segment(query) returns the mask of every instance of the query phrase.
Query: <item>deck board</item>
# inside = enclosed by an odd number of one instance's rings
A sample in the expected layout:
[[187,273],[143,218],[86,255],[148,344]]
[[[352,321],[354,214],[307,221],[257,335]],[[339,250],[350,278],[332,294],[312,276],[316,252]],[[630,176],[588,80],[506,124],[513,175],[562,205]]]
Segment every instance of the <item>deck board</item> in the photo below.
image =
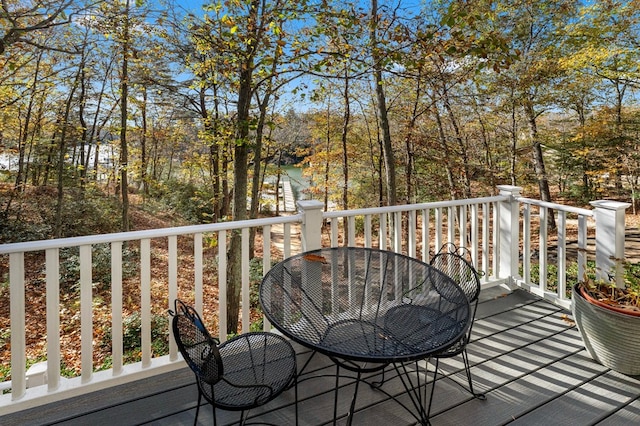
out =
[[[441,359],[432,409],[432,425],[558,425],[571,424],[607,426],[640,423],[640,377],[628,377],[612,371],[592,361],[585,351],[578,331],[566,317],[569,313],[520,289],[509,293],[499,287],[482,293],[468,350],[476,389],[486,393],[487,401],[475,400],[459,383],[467,385],[461,358]],[[193,425],[197,395],[192,373],[185,368],[153,379],[146,379],[109,390],[97,392],[0,418],[2,425],[43,424],[82,425]],[[327,425],[333,422],[335,382],[335,365],[325,356],[316,354],[308,364],[298,390],[299,425]],[[409,425],[417,423],[411,414],[387,395],[393,396],[408,407],[411,403],[396,373],[387,369],[382,392],[362,382],[359,386],[353,425]],[[252,410],[250,418],[255,421],[285,425],[294,424],[294,393],[292,388],[266,406]],[[337,424],[344,426],[355,383],[353,373],[341,370]],[[237,424],[240,414],[218,410],[218,424]],[[202,405],[198,424],[212,424],[212,411],[210,405]],[[295,344],[300,368],[313,352]],[[433,366],[430,362],[428,380],[433,379]]]
[[637,397],[638,387],[638,382],[618,373],[608,371],[598,376],[593,379],[548,402],[541,408],[519,418],[515,424],[526,425],[534,423],[543,424],[550,424],[554,422],[566,424],[584,424],[595,419],[604,418],[610,413],[620,409]]
[[[586,357],[582,354],[576,354],[563,359],[538,369],[530,374],[523,375],[515,380],[508,381],[500,386],[487,392],[487,401],[470,400],[451,409],[434,418],[434,424],[452,425],[459,424],[465,424],[469,417],[469,413],[473,413],[474,425],[490,425],[505,424],[536,409],[559,395],[562,395],[570,389],[600,374],[603,367],[590,369],[583,369],[578,367]],[[567,424],[552,421],[541,424]],[[570,424],[586,424],[579,422]]]
[[596,425],[600,426],[633,425],[640,424],[640,396],[637,396],[634,400],[619,410],[609,416]]

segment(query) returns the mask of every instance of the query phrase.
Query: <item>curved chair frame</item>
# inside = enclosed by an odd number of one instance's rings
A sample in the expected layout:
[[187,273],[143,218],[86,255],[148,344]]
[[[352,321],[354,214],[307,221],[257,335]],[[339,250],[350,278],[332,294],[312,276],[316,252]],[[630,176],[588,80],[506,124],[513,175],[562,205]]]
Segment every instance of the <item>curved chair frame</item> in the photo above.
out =
[[435,362],[435,373],[436,377],[440,358],[449,358],[461,354],[463,358],[470,393],[476,398],[482,400],[486,399],[485,394],[474,392],[473,383],[468,356],[466,348],[470,340],[474,320],[481,288],[480,279],[481,274],[475,269],[471,262],[471,256],[469,250],[462,247],[458,247],[452,243],[447,243],[441,247],[440,251],[431,258],[430,264],[450,276],[463,290],[467,296],[471,309],[471,320],[469,328],[466,334],[455,344],[445,351],[433,355]]
[[183,357],[195,375],[198,389],[198,400],[194,422],[196,425],[202,398],[211,404],[213,409],[214,425],[216,425],[216,407],[232,411],[241,411],[240,425],[246,424],[245,414],[251,409],[266,404],[291,386],[295,387],[295,417],[298,424],[296,365],[296,354],[291,344],[282,336],[266,332],[254,332],[242,334],[220,344],[219,340],[211,336],[196,310],[176,298],[174,311],[168,311],[172,317],[172,329],[174,338]]
[[[476,393],[473,388],[473,384],[466,347],[469,342],[481,288],[480,279],[481,274],[472,266],[469,249],[458,247],[452,243],[447,243],[430,259],[430,265],[443,272],[451,278],[460,286],[467,297],[471,310],[470,314],[471,320],[467,332],[455,343],[444,351],[431,356],[435,361],[434,379],[426,413],[427,419],[430,415],[431,407],[440,358],[449,358],[462,354],[470,393],[479,400],[486,400],[485,393]],[[385,370],[383,370],[379,381],[370,383],[372,387],[380,389],[385,380]],[[419,369],[417,360],[414,368]],[[425,392],[427,391],[425,382]]]

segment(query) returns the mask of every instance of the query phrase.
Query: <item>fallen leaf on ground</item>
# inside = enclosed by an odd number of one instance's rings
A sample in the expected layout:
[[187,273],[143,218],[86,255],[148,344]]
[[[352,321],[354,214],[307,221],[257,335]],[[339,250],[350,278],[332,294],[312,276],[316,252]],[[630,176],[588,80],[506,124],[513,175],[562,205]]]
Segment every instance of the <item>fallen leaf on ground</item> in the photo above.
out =
[[567,323],[572,326],[575,325],[575,321],[568,316],[569,315],[563,314],[562,314],[560,318]]

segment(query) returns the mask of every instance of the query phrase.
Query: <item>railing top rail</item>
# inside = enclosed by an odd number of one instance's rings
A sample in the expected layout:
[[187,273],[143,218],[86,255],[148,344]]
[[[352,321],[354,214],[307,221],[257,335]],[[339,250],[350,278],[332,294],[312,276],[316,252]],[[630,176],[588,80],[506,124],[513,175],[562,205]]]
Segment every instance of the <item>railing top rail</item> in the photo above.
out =
[[415,204],[408,204],[392,206],[377,207],[338,211],[326,212],[322,215],[326,218],[336,218],[352,216],[387,213],[394,213],[398,212],[418,210],[457,206],[480,204],[496,202],[507,200],[510,197],[498,195],[496,196],[467,199],[430,202]]
[[517,200],[522,203],[527,204],[535,205],[540,207],[544,207],[553,209],[577,214],[593,218],[594,214],[593,210],[575,207],[553,203],[539,200],[522,197],[518,197]]
[[287,223],[294,223],[302,221],[303,215],[300,213],[290,216],[245,220],[241,221],[221,222],[211,224],[193,225],[165,228],[95,235],[26,242],[4,244],[0,244],[0,255],[21,252],[39,251],[48,249],[80,246],[88,244],[95,244],[130,241],[151,238],[161,238],[171,236],[183,235],[239,229]]

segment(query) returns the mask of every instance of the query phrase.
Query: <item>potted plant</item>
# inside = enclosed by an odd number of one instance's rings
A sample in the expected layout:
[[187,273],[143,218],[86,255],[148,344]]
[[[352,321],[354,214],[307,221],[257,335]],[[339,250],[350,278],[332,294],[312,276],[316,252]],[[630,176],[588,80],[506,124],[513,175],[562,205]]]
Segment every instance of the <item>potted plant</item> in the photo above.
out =
[[574,286],[572,296],[572,313],[587,350],[592,358],[603,365],[621,373],[631,375],[640,375],[640,264],[624,264],[624,278],[620,284],[593,279],[586,276]]

